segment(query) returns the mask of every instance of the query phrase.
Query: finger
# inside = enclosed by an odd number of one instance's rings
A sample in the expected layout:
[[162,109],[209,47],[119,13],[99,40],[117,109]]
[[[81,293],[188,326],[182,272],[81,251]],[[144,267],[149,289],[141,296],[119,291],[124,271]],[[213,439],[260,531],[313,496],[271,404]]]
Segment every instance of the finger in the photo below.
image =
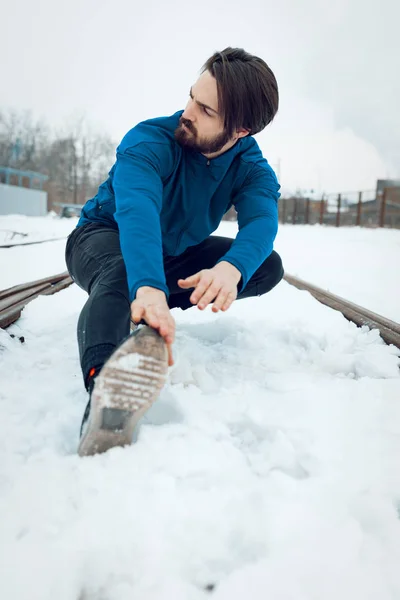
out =
[[172,350],[172,348],[171,344],[167,344],[168,358],[168,366],[173,366],[174,362]]
[[222,288],[218,295],[213,304],[212,311],[216,313],[220,310],[225,303],[227,299],[229,292],[223,289]]
[[158,329],[161,336],[165,339],[166,343],[173,343],[175,336],[175,321],[171,315],[169,309],[166,307],[156,307],[155,312],[159,322]]
[[174,334],[173,328],[170,317],[169,312],[165,312],[159,316],[159,323],[160,321],[159,329],[160,335],[162,335],[167,343],[173,342],[173,332]]
[[194,304],[198,304],[199,301],[207,291],[213,283],[213,279],[211,275],[204,275],[203,276],[193,292],[190,297],[190,301]]
[[178,285],[182,288],[186,289],[191,288],[196,286],[200,280],[201,276],[201,272],[199,272],[185,279],[179,279],[178,281]]
[[131,318],[134,323],[140,323],[144,315],[145,311],[144,307],[139,304],[136,304],[134,301],[131,306]]
[[172,317],[168,310],[168,314],[164,315],[163,316],[161,324],[159,330],[160,335],[164,338],[166,345],[167,343],[168,359],[168,365],[171,366],[174,364],[172,349],[172,343],[174,342],[175,334],[175,321]]
[[168,343],[172,343],[171,344],[175,341],[175,330],[176,326],[174,318],[170,315],[169,316],[169,332],[167,337],[168,341]]
[[160,320],[155,308],[155,307],[150,305],[146,308],[145,312],[144,319],[148,325],[158,330],[160,326]]
[[215,282],[213,282],[209,287],[206,292],[201,298],[198,303],[198,308],[202,310],[206,308],[209,304],[211,302],[215,299],[221,290],[221,286],[219,285]]
[[236,298],[237,296],[237,294],[230,292],[228,295],[226,300],[221,310],[224,311],[228,310],[228,309]]

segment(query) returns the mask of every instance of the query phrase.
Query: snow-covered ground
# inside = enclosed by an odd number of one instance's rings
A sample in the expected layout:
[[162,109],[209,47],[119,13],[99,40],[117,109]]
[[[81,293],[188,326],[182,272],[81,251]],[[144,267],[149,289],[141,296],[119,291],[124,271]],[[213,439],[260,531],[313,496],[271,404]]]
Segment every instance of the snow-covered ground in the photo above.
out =
[[[397,600],[400,596],[400,396],[399,351],[382,343],[376,331],[360,329],[304,293],[283,282],[268,295],[235,303],[226,314],[173,310],[177,323],[176,355],[178,360],[158,401],[144,417],[133,446],[82,460],[76,456],[79,426],[86,399],[81,380],[75,336],[77,318],[86,296],[77,286],[32,302],[8,332],[25,336],[24,345],[0,329],[0,397],[2,432],[0,439],[0,597],[16,600],[194,600],[210,597],[220,600]],[[287,227],[281,228],[276,245],[287,271],[397,320],[395,303],[387,299],[399,289],[399,272],[386,270],[399,248],[400,232]],[[0,288],[65,270],[62,241],[0,251]],[[68,232],[77,221],[46,218],[30,223],[48,236]],[[0,218],[0,228],[17,229],[17,222]],[[218,232],[234,235],[234,226],[224,223]],[[336,257],[341,259],[343,268],[334,267]]]
[[76,224],[78,219],[62,219],[50,214],[46,217],[28,217],[21,215],[0,216],[0,244],[23,244],[34,241],[57,238],[57,241],[34,245],[18,246],[14,248],[0,249],[0,290],[21,283],[38,279],[61,272],[66,270],[64,258],[65,240],[59,238],[66,238]]
[[[275,249],[281,254],[286,272],[296,276],[369,309],[400,323],[400,271],[399,267],[400,251],[400,230],[392,229],[371,229],[352,227],[339,228],[315,225],[307,226],[280,225],[275,245]],[[232,223],[221,225],[220,230],[221,234],[234,236],[237,229]]]
[[57,239],[65,235],[70,228],[65,219],[61,219],[55,218],[57,213],[50,213],[45,217],[33,218],[22,215],[18,215],[0,216],[0,245],[14,245],[31,243],[37,241]]
[[288,273],[297,276],[391,319],[400,322],[400,230],[390,229],[368,229],[352,227],[341,228],[314,226],[286,226],[280,227],[277,242],[277,250],[282,252]]

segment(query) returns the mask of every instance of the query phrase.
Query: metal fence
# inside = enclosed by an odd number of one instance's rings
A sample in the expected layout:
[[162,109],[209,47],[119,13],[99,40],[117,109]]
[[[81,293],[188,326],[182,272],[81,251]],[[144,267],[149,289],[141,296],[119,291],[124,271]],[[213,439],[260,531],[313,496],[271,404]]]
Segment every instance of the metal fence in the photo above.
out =
[[390,227],[395,228],[400,228],[400,187],[386,187],[381,192],[369,191],[351,192],[336,194],[327,194],[322,198],[318,200],[302,197],[280,198],[279,203],[279,219],[281,223],[300,224],[316,224],[336,226]]

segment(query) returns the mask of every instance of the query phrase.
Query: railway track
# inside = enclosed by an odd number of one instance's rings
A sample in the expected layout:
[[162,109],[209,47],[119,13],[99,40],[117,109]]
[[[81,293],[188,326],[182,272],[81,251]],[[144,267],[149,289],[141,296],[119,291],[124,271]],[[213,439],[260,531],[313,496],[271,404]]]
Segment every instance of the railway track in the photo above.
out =
[[0,327],[5,328],[12,324],[19,318],[24,307],[30,302],[40,295],[51,295],[71,285],[73,282],[67,271],[62,273],[34,281],[22,284],[0,291]]
[[24,246],[35,245],[44,243],[57,241],[64,240],[66,239],[65,235],[64,237],[50,238],[50,239],[22,242],[12,243],[0,244],[0,249],[9,249],[11,248]]
[[335,310],[340,311],[348,320],[353,322],[358,326],[367,326],[371,329],[378,329],[383,340],[388,344],[392,344],[400,348],[400,324],[351,302],[296,277],[287,274],[283,277],[288,283],[301,290],[306,290],[320,302]]
[[[358,326],[367,326],[371,329],[378,329],[383,340],[388,344],[392,344],[400,349],[400,324],[324,290],[296,277],[287,274],[283,277],[288,283],[299,289],[308,291],[320,302],[335,310],[340,311],[348,320],[353,322]],[[0,328],[6,328],[19,318],[24,307],[40,295],[50,295],[69,287],[73,282],[67,271],[59,274],[42,279],[19,285],[0,291]]]

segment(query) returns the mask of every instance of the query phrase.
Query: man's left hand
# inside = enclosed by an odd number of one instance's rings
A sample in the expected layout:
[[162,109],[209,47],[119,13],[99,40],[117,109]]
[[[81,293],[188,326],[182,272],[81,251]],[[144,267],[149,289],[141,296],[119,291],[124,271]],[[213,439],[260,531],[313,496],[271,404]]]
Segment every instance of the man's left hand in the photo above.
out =
[[179,279],[178,284],[181,288],[186,289],[195,288],[190,297],[191,304],[197,304],[198,308],[203,310],[211,303],[213,303],[212,312],[226,311],[237,297],[237,285],[241,278],[241,274],[239,270],[230,263],[226,261],[222,261],[210,269],[205,269],[185,279]]

